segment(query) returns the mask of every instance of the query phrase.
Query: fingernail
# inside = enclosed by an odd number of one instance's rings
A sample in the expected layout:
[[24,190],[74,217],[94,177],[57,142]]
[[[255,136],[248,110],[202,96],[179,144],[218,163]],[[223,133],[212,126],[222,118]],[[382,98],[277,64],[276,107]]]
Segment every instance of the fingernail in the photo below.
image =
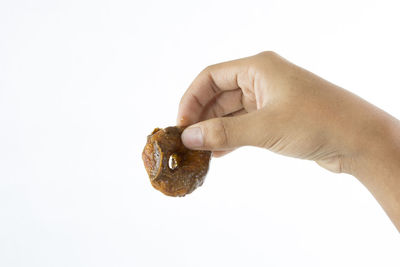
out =
[[198,127],[194,127],[192,128],[188,128],[184,130],[181,137],[182,139],[183,144],[187,147],[191,148],[195,148],[202,147],[203,143],[203,138],[201,129]]

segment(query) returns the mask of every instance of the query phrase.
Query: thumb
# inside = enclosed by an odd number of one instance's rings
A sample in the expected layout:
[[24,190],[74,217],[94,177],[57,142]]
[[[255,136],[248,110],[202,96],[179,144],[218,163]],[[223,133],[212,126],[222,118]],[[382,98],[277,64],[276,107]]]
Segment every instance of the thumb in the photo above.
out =
[[209,150],[224,150],[233,149],[241,146],[250,145],[258,146],[260,138],[258,135],[262,134],[258,126],[256,112],[252,112],[244,115],[239,116],[215,118],[200,122],[190,126],[184,130],[181,137],[184,145],[190,149]]

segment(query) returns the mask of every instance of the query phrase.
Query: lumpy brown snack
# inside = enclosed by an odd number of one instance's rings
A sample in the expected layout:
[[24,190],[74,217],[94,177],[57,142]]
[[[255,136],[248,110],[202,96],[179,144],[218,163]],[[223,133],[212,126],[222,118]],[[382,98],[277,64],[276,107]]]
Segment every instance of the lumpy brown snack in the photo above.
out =
[[185,127],[168,127],[163,129],[156,128],[147,138],[147,142],[142,154],[143,161],[151,182],[154,188],[169,196],[184,196],[192,192],[198,187],[202,185],[208,170],[211,156],[211,151],[206,151],[190,150],[185,147],[181,140],[181,135]]

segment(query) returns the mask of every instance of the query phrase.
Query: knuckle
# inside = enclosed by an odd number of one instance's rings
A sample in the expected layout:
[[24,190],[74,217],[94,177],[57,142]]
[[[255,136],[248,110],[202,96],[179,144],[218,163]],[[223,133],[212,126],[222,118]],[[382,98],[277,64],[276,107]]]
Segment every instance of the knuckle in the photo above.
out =
[[201,74],[205,75],[209,75],[213,67],[213,65],[208,65],[208,66],[204,68],[201,72]]
[[277,57],[278,55],[276,52],[272,51],[264,51],[258,54],[259,55],[263,57],[270,58]]
[[197,78],[200,79],[211,79],[212,75],[212,70],[214,65],[210,65],[206,67],[199,73],[199,74]]
[[256,55],[255,54],[254,60],[252,65],[249,69],[249,73],[256,73],[257,71],[265,69],[267,66],[268,68],[275,65],[273,64],[276,63],[279,57],[280,56],[276,53],[272,51],[264,51],[260,53]]
[[219,119],[215,119],[208,129],[209,129],[207,133],[205,134],[207,135],[206,139],[208,143],[207,146],[214,148],[220,148],[227,147],[229,143],[227,131],[227,126],[225,120]]

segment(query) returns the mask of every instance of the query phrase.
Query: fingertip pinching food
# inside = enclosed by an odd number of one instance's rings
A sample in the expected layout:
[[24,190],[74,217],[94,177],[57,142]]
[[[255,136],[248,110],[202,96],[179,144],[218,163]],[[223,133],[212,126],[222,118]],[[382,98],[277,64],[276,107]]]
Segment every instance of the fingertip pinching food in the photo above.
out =
[[176,127],[168,127],[163,129],[157,128],[147,137],[147,142],[142,154],[142,158],[151,183],[154,188],[169,196],[184,196],[190,193],[203,184],[206,175],[208,171],[211,155],[211,151],[190,150],[184,146],[181,140],[181,135],[185,127],[174,126]]

